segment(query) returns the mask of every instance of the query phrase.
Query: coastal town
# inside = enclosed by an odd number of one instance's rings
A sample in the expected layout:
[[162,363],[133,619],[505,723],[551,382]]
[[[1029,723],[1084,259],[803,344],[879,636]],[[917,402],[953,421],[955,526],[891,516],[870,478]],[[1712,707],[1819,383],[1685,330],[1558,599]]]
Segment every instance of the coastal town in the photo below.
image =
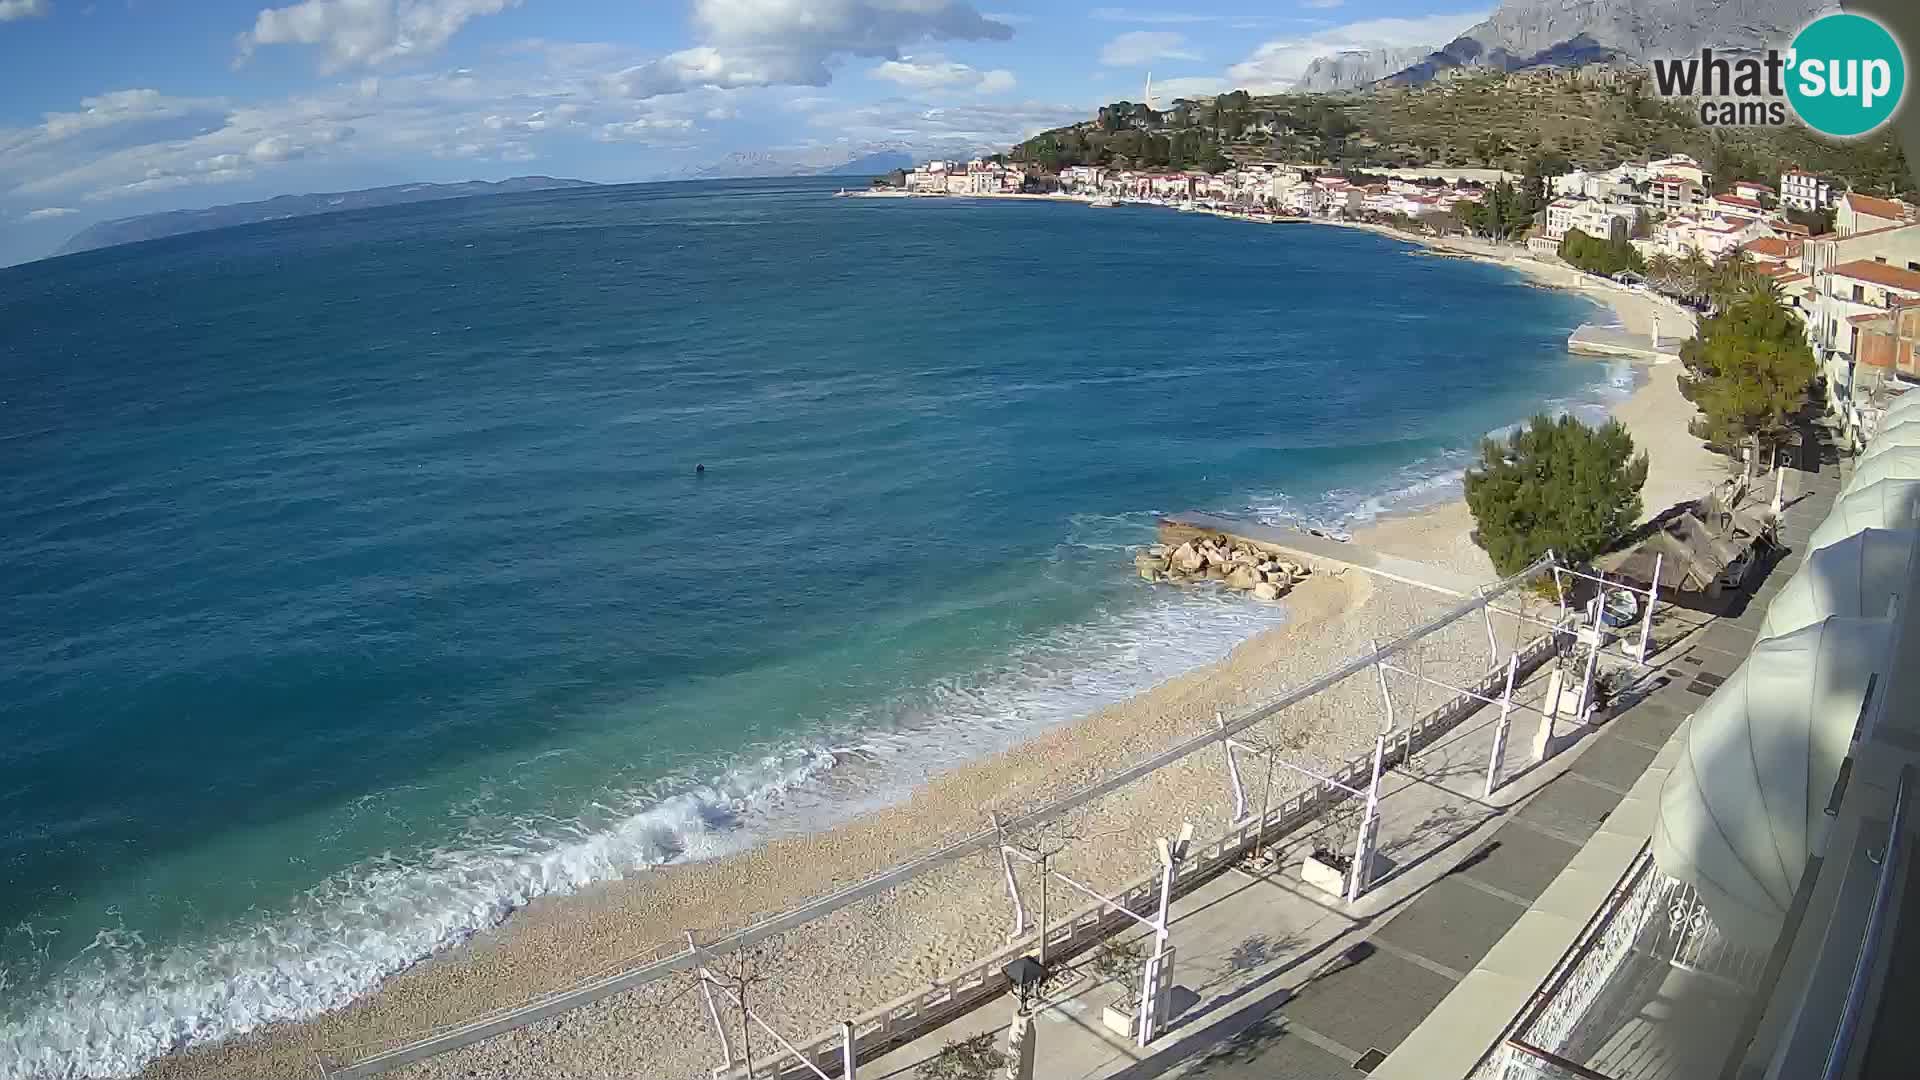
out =
[[[1596,170],[1578,168],[1539,179],[1541,208],[1502,239],[1530,259],[1594,269],[1570,257],[1569,241],[1613,247],[1623,268],[1604,274],[1613,284],[1670,295],[1699,307],[1699,298],[1673,282],[1733,266],[1769,282],[1784,306],[1800,319],[1824,375],[1829,407],[1859,443],[1870,437],[1889,394],[1920,381],[1920,205],[1851,191],[1844,179],[1792,168],[1775,177],[1716,177],[1694,157],[1677,154]],[[1279,163],[1242,164],[1217,173],[1072,165],[1050,172],[998,157],[926,162],[875,185],[879,195],[1073,200],[1093,207],[1152,206],[1258,222],[1309,221],[1374,225],[1444,247],[1448,238],[1482,235],[1487,205],[1527,180],[1495,169],[1401,169],[1378,173]]]

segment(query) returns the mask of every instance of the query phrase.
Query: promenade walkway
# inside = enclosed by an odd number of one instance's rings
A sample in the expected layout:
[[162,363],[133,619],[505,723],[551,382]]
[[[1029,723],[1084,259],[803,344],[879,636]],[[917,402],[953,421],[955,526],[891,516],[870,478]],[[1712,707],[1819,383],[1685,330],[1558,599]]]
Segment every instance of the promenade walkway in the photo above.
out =
[[[1772,566],[1742,606],[1718,618],[1670,608],[1656,622],[1657,655],[1622,712],[1596,729],[1556,730],[1557,753],[1509,781],[1491,800],[1479,797],[1491,740],[1492,710],[1483,709],[1410,765],[1388,775],[1380,841],[1390,863],[1384,882],[1351,907],[1301,883],[1297,870],[1312,838],[1299,834],[1282,841],[1281,870],[1227,873],[1176,902],[1171,939],[1179,954],[1172,1030],[1144,1051],[1103,1028],[1099,1015],[1117,988],[1090,980],[1064,990],[1041,1011],[1035,1076],[1053,1080],[1166,1077],[1262,1080],[1460,1077],[1501,1034],[1572,939],[1536,951],[1540,980],[1504,979],[1479,969],[1494,949],[1526,949],[1524,932],[1502,943],[1523,919],[1570,919],[1570,915],[1535,910],[1565,869],[1597,851],[1604,860],[1645,841],[1645,804],[1677,748],[1676,733],[1688,715],[1733,671],[1751,645],[1766,606],[1805,557],[1800,548],[1831,503],[1841,481],[1838,464],[1810,459],[1807,472],[1790,473],[1782,536],[1792,550]],[[1006,1026],[1011,1003],[983,1009],[860,1067],[861,1080],[906,1080],[947,1041]],[[1539,717],[1518,713],[1509,750],[1509,776],[1523,767]],[[1620,813],[1622,836],[1601,835],[1637,785],[1634,814]],[[1545,670],[1527,688],[1536,702]]]

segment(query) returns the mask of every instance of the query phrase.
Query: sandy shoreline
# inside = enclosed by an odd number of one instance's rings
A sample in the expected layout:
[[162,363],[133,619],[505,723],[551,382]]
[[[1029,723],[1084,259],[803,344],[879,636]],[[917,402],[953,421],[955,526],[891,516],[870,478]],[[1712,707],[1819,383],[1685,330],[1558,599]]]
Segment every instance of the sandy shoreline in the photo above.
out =
[[[1226,659],[1173,678],[1125,701],[1045,732],[1011,751],[935,774],[907,800],[815,835],[788,837],[714,861],[658,868],[572,896],[537,901],[499,927],[390,979],[374,995],[313,1021],[283,1024],[155,1061],[142,1075],[154,1077],[273,1077],[311,1075],[313,1051],[409,1037],[566,986],[613,967],[676,949],[682,927],[715,935],[847,884],[983,827],[989,810],[1011,811],[1098,778],[1212,725],[1216,711],[1232,712],[1294,686],[1451,605],[1453,598],[1352,575],[1315,574],[1287,597],[1288,622],[1241,643]],[[768,980],[755,991],[755,1010],[792,1037],[802,1037],[937,979],[1004,944],[1010,916],[997,862],[977,858],[960,861],[785,936],[768,957]],[[620,996],[392,1074],[415,1077],[698,1077],[718,1062],[718,1050],[689,982],[674,979],[656,988]],[[1153,837],[1191,819],[1203,837],[1221,829],[1228,812],[1219,758],[1198,754],[1090,805],[1070,823],[1076,840],[1061,866],[1096,887],[1114,887],[1149,868]],[[1662,363],[1615,412],[1654,461],[1644,503],[1649,513],[1710,487],[1725,466],[1684,433],[1692,409],[1677,391],[1678,365]],[[1357,529],[1356,541],[1491,581],[1492,566],[1470,539],[1471,517],[1457,498]],[[1371,736],[1349,722],[1377,692],[1369,678],[1348,681],[1273,721],[1274,730],[1311,732],[1310,756],[1326,762],[1359,751]],[[1582,275],[1503,250],[1474,251],[1447,242],[1448,251],[1496,262],[1554,287],[1575,288],[1611,305],[1627,328],[1643,332],[1653,314],[1680,333],[1679,317],[1651,298],[1578,280]],[[1485,662],[1484,631],[1434,639],[1426,656],[1435,674],[1478,675]]]

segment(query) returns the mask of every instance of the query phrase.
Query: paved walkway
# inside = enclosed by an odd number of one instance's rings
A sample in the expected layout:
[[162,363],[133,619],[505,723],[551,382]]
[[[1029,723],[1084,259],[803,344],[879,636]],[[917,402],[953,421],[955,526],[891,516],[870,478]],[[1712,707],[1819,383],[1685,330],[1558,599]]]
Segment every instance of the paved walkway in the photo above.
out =
[[[1230,872],[1178,901],[1170,938],[1178,952],[1174,1026],[1145,1051],[1101,1026],[1101,1008],[1118,995],[1114,985],[1089,980],[1065,990],[1041,1012],[1035,1076],[1048,1079],[1172,1077],[1251,1078],[1360,1078],[1379,1067],[1415,1031],[1535,902],[1601,826],[1690,713],[1744,658],[1770,599],[1805,558],[1799,548],[1830,504],[1839,484],[1839,468],[1829,461],[1813,474],[1796,474],[1782,535],[1793,550],[1774,564],[1744,606],[1717,619],[1673,609],[1655,624],[1660,660],[1635,689],[1631,705],[1597,730],[1558,731],[1559,753],[1512,778],[1492,800],[1479,798],[1495,710],[1484,709],[1410,766],[1390,773],[1382,815],[1381,847],[1392,863],[1384,881],[1354,906],[1340,903],[1300,883],[1297,869],[1311,838],[1288,837],[1280,872]],[[862,1080],[910,1077],[946,1041],[1005,1026],[1007,1008],[987,1007],[861,1067]],[[1522,766],[1539,718],[1517,718],[1509,750],[1510,774]],[[1406,1069],[1403,1057],[1378,1075],[1465,1075]],[[1527,688],[1537,702],[1545,670]],[[1490,1018],[1502,1026],[1515,1013]]]

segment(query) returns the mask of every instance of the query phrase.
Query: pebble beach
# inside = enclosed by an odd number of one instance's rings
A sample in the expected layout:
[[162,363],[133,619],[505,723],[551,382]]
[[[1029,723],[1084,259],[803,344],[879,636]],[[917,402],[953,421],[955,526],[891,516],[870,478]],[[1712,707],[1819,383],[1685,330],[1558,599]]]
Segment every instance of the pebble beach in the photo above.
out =
[[[540,996],[610,970],[678,950],[683,940],[662,928],[685,928],[710,938],[851,883],[984,827],[993,812],[1012,813],[1111,773],[1321,673],[1452,606],[1456,598],[1351,572],[1314,572],[1285,593],[1286,623],[1242,642],[1225,660],[1171,678],[1126,701],[1047,731],[1009,751],[929,775],[910,798],[813,835],[788,836],[718,859],[663,866],[569,896],[537,900],[501,924],[390,979],[374,994],[315,1020],[277,1025],[156,1060],[140,1075],[156,1078],[311,1076],[314,1054],[352,1058],[346,1047],[378,1047]],[[782,936],[755,955],[754,1009],[791,1037],[804,1036],[929,984],[1004,946],[1011,916],[997,860],[970,857]],[[692,982],[673,978],[390,1074],[411,1077],[691,1078],[708,1076],[720,1057]],[[1116,889],[1154,865],[1153,839],[1191,821],[1202,838],[1223,829],[1230,809],[1219,759],[1198,753],[1091,804],[1063,825],[1071,836],[1059,866],[1097,889]],[[1726,466],[1685,433],[1692,408],[1678,393],[1678,364],[1645,367],[1645,380],[1613,412],[1653,460],[1643,504],[1647,515],[1708,490]],[[1380,520],[1354,533],[1354,543],[1439,565],[1477,581],[1493,581],[1493,567],[1470,539],[1471,516],[1457,499]],[[1306,760],[1336,762],[1371,745],[1371,675],[1348,680],[1271,721],[1274,736],[1305,735]],[[1645,332],[1657,314],[1665,337],[1689,334],[1692,321],[1677,307],[1513,252],[1449,240],[1447,253],[1494,261],[1549,287],[1576,290],[1611,308],[1627,331]],[[1486,667],[1485,635],[1476,625],[1426,643],[1426,669],[1464,683]],[[1276,778],[1276,795],[1294,783]]]

